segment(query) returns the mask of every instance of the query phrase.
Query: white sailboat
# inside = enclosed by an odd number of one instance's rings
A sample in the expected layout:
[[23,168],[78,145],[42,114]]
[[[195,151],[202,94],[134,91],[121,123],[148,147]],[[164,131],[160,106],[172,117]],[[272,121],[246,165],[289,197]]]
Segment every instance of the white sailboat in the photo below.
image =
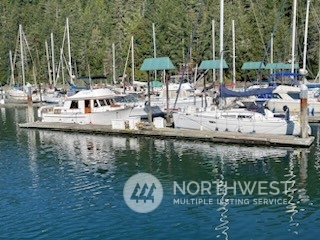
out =
[[[285,106],[289,109],[291,114],[298,115],[300,114],[300,91],[301,91],[299,87],[281,85],[277,87],[276,87],[272,94],[271,98],[266,101],[265,104],[268,109],[275,113],[282,113]],[[308,102],[308,111],[309,115],[315,116],[316,115],[320,116],[320,105],[319,98],[316,98],[317,94],[316,92],[309,91]]]
[[[159,106],[165,113],[167,110],[167,98],[166,94],[168,93],[168,101],[169,99],[168,105],[170,111],[176,111],[186,108],[190,106],[200,107],[204,107],[206,102],[212,103],[212,97],[205,96],[201,92],[198,96],[195,91],[189,83],[182,83],[179,91],[179,84],[175,83],[169,83],[168,86],[168,92],[165,85],[160,92],[158,96],[151,96],[151,102],[153,106]],[[178,96],[178,91],[180,92]]]
[[[301,126],[298,119],[292,117],[282,118],[275,116],[270,110],[264,109],[263,112],[254,112],[243,108],[235,109],[228,109],[222,110],[214,107],[203,111],[200,109],[189,109],[184,112],[173,113],[174,124],[175,128],[198,130],[223,131],[247,133],[252,134],[265,134],[288,135],[300,135]],[[311,130],[309,126],[308,134],[311,134]]]
[[[252,111],[243,108],[223,109],[218,109],[216,106],[204,109],[189,108],[185,111],[181,111],[173,114],[174,124],[175,128],[191,129],[198,130],[225,131],[247,133],[267,134],[288,135],[300,135],[301,128],[298,120],[288,115],[284,118],[277,117],[269,109],[261,109],[261,111]],[[220,84],[223,85],[223,55],[224,51],[223,46],[223,13],[224,1],[220,0],[220,15]],[[307,133],[311,134],[310,126]]]
[[[15,83],[14,68],[15,70],[15,62],[12,57],[11,50],[9,54],[10,55],[11,75],[11,79],[10,84],[11,82],[12,87],[6,91],[6,102],[15,103],[27,103],[28,101],[28,94],[31,96],[32,102],[38,102],[41,100],[40,97],[40,93],[38,89],[36,84],[34,85],[29,84],[31,83],[26,83],[25,70],[25,54],[24,43],[26,43],[26,39],[23,32],[22,27],[22,25],[19,25],[19,31],[18,38],[17,38],[20,44],[20,51],[21,73],[22,83]],[[14,59],[16,59],[16,53]]]
[[[49,81],[50,87],[45,89],[43,98],[46,103],[54,104],[58,104],[64,101],[66,95],[66,91],[64,88],[65,84],[64,71],[64,66],[66,66],[69,76],[69,80],[72,85],[74,76],[72,72],[71,55],[70,41],[69,28],[69,21],[67,17],[66,24],[63,37],[62,46],[60,49],[60,57],[59,64],[56,71],[54,52],[53,34],[51,32],[51,46],[52,74],[53,82],[52,84],[49,56],[49,52],[47,48],[47,42],[46,45],[47,59],[48,63]],[[65,58],[64,53],[63,55],[65,42],[67,38],[68,58],[68,62]],[[57,83],[60,77],[59,73],[61,73],[63,89],[57,89]]]

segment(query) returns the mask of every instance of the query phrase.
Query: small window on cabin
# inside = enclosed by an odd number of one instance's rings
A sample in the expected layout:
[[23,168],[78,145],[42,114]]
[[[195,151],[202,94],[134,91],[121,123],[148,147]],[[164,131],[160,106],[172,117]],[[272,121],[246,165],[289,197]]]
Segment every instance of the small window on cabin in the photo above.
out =
[[94,106],[95,108],[99,107],[98,100],[94,100]]
[[106,99],[107,105],[111,105],[110,99]]
[[71,104],[70,109],[78,109],[78,101],[72,101]]
[[99,99],[100,106],[106,106],[106,101],[105,103],[104,99]]
[[291,98],[296,100],[299,99],[300,99],[300,93],[298,92],[288,92],[288,94]]
[[115,104],[113,99],[110,99],[110,104],[113,105]]
[[276,93],[273,93],[272,96],[273,99],[282,99],[280,95]]
[[126,101],[125,97],[121,96],[115,96],[115,101],[118,102],[122,103],[126,102]]

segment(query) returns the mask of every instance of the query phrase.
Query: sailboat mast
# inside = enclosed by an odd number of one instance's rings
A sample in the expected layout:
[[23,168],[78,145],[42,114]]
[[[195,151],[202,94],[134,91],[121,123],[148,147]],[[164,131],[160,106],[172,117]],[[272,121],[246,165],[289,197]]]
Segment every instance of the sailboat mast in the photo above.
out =
[[23,90],[25,87],[25,75],[24,62],[24,58],[23,43],[22,25],[19,25],[20,42],[20,46],[21,60],[22,77],[23,85]]
[[[303,61],[303,70],[306,74],[306,63],[307,47],[307,42],[308,28],[309,12],[310,4],[310,0],[307,1],[306,18],[305,27],[304,44]],[[306,79],[307,78],[304,78],[304,82]]]
[[60,55],[61,69],[61,74],[62,78],[63,88],[65,87],[65,82],[64,71],[63,56],[63,48],[61,48],[60,51]]
[[113,56],[112,60],[113,59],[112,63],[113,71],[113,83],[116,84],[116,75],[115,70],[116,72],[115,59],[115,45],[113,42],[112,47],[112,58]]
[[128,52],[126,60],[124,69],[122,77],[123,91],[125,94],[125,87],[126,89],[125,84],[125,80],[126,70],[129,59],[131,47],[131,40],[130,42]]
[[48,45],[47,41],[45,41],[46,54],[47,62],[48,74],[49,80],[49,84],[52,85],[52,79],[51,75],[50,62],[49,52]]
[[131,40],[131,50],[132,64],[131,62],[132,66],[132,85],[135,80],[134,75],[135,75],[135,71],[134,56],[134,39],[132,35]]
[[[271,33],[270,48],[270,63],[273,64],[273,58],[274,52],[273,54],[274,39],[274,35],[275,34]],[[273,68],[270,69],[270,73],[272,76],[273,72]]]
[[56,78],[55,63],[54,50],[54,46],[53,33],[51,33],[51,49],[52,55],[51,53],[52,57],[52,71],[53,81],[53,85],[56,86]]
[[[153,41],[154,53],[154,57],[155,59],[157,55],[156,52],[156,45],[155,30],[155,25],[156,24],[152,23],[153,37]],[[157,72],[155,69],[154,74],[155,74],[154,79],[155,81],[157,78]]]
[[13,61],[12,52],[13,51],[9,50],[9,56],[10,64],[11,74],[10,81],[10,85],[14,85],[15,81],[14,83],[14,66]]
[[235,63],[236,65],[235,58],[236,60],[235,50],[236,52],[235,43],[235,22],[236,21],[232,20],[232,34],[233,50],[233,72],[232,76],[233,80],[233,89],[237,88],[236,87],[236,68]]
[[292,35],[292,51],[291,56],[292,54],[291,58],[292,56],[291,63],[291,73],[294,73],[295,57],[295,47],[296,43],[295,45],[296,33],[296,20],[297,4],[297,0],[294,0],[293,5],[293,12]]
[[66,25],[67,35],[68,51],[68,56],[69,60],[68,60],[70,79],[71,83],[73,83],[72,65],[71,60],[71,51],[70,40],[69,25],[69,21],[67,17],[66,20]]
[[220,0],[220,75],[219,73],[220,81],[220,85],[222,85],[223,81],[223,53],[224,49],[223,40],[224,42],[223,36],[224,28],[223,30],[224,20],[224,0]]
[[[215,47],[215,22],[216,21],[212,20],[212,53],[213,59],[214,61],[216,57],[215,54],[215,50],[216,52]],[[214,84],[216,80],[216,70],[217,69],[213,68],[213,80]]]

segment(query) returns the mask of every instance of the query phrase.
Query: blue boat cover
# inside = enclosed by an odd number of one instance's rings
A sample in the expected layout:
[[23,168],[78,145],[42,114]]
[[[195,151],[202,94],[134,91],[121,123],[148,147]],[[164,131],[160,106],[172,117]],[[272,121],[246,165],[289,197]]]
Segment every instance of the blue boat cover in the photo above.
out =
[[300,76],[300,74],[295,72],[296,73],[288,72],[275,72],[277,73],[271,74],[271,76],[276,77],[282,77],[289,76],[296,77]]
[[320,88],[320,83],[308,83],[306,84],[307,88]]
[[271,94],[275,87],[271,87],[255,89],[251,90],[243,91],[236,91],[225,88],[227,87],[221,86],[220,87],[220,96],[223,97],[244,97],[260,95],[265,94]]

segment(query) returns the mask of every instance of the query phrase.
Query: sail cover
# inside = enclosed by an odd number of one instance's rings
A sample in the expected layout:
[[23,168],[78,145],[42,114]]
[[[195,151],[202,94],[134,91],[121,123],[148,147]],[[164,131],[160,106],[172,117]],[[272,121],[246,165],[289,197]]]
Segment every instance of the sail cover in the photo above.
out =
[[257,89],[250,90],[244,91],[235,91],[225,88],[227,87],[221,86],[220,87],[220,93],[221,97],[245,97],[258,95],[267,94],[271,94],[274,89],[274,87],[269,87]]

